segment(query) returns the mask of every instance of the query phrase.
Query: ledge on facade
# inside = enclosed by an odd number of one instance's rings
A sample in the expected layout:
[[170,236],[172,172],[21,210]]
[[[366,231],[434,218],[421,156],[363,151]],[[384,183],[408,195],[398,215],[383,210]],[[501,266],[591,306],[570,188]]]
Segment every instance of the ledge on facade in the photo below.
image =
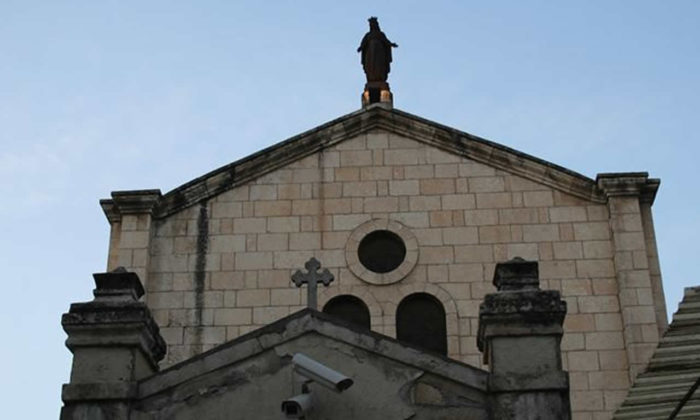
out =
[[162,192],[158,189],[149,189],[145,190],[138,190],[116,191],[111,193],[112,199],[100,199],[100,204],[110,224],[121,220],[121,216],[125,214],[151,214],[155,207],[162,198]]
[[625,196],[638,196],[642,202],[653,204],[657,192],[660,185],[660,180],[656,178],[649,178],[647,172],[625,172],[621,173],[602,173],[597,175],[596,180],[597,187],[608,197]]

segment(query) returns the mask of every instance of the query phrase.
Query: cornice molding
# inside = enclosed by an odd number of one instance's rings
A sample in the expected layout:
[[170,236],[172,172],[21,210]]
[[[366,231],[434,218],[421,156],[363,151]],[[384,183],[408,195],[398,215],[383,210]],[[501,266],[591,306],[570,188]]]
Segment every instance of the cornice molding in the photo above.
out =
[[[159,190],[121,191],[112,194],[112,200],[102,200],[101,204],[110,221],[116,217],[107,213],[110,206],[115,206],[120,214],[150,212],[154,218],[163,218],[233,188],[244,184],[298,160],[331,147],[343,141],[374,130],[380,130],[400,135],[453,154],[505,171],[588,201],[601,204],[606,203],[610,194],[604,191],[603,184],[610,191],[610,174],[601,174],[595,180],[552,163],[487,140],[396,109],[389,110],[376,106],[372,106],[343,116],[210,172],[161,195]],[[658,180],[647,179],[644,196],[652,201],[658,186]]]
[[644,203],[653,204],[657,192],[660,185],[660,180],[655,178],[649,178],[647,172],[625,172],[623,173],[602,173],[597,175],[596,182],[598,187],[608,198],[613,197],[639,197],[639,200]]
[[160,189],[150,189],[148,190],[115,191],[111,193],[112,199],[100,199],[100,204],[110,224],[121,221],[121,216],[127,214],[151,214],[162,197]]

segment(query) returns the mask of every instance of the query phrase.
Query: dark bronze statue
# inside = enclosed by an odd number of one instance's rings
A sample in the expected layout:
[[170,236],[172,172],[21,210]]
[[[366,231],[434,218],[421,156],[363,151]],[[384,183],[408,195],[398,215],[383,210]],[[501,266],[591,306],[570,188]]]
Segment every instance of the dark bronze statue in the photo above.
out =
[[369,32],[365,34],[357,51],[361,53],[361,60],[368,83],[375,82],[386,82],[390,69],[390,64],[392,61],[392,47],[398,47],[398,45],[389,41],[385,34],[381,31],[376,17],[371,17],[368,19],[370,28]]

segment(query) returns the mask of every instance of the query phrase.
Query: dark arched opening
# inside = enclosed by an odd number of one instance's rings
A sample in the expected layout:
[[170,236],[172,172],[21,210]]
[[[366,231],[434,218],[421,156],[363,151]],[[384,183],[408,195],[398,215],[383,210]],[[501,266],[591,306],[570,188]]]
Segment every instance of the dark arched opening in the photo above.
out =
[[370,329],[370,314],[367,305],[360,299],[351,295],[341,295],[333,298],[327,302],[323,308],[323,312],[341,319],[358,326],[368,329]]
[[431,295],[424,293],[415,293],[404,298],[397,307],[396,319],[397,339],[421,347],[427,350],[446,355],[447,351],[446,317],[444,308],[441,302]]

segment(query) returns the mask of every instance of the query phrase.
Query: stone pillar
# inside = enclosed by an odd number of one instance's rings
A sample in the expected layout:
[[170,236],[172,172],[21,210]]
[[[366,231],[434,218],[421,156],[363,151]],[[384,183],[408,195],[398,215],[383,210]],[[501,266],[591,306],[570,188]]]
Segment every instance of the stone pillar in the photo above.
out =
[[[657,321],[657,314],[660,309],[665,307],[659,272],[654,278],[658,283],[655,291],[652,282],[652,273],[649,260],[658,271],[658,261],[656,261],[656,247],[649,249],[647,245],[649,241],[653,241],[653,226],[650,216],[650,203],[658,187],[659,180],[649,179],[647,173],[611,173],[598,175],[597,183],[607,196],[612,236],[614,262],[618,286],[618,295],[622,317],[624,338],[629,364],[629,378],[632,383],[639,372],[644,370],[651,355],[658,344],[660,330],[666,327],[666,322]],[[647,215],[643,210],[648,207]],[[664,321],[667,317],[663,314]]]
[[137,381],[158,371],[158,363],[165,355],[166,345],[159,333],[159,329],[145,304],[138,300],[145,292],[137,275],[122,268],[110,272],[94,274],[96,286],[93,301],[72,304],[69,312],[62,316],[62,325],[68,336],[65,344],[73,354],[73,359],[70,382],[63,386],[62,397],[64,404],[61,411],[61,420],[91,419],[98,420],[106,419],[113,420],[129,419],[130,401],[136,397]]
[[568,373],[562,370],[560,343],[563,332],[562,326],[566,312],[566,302],[562,300],[559,291],[539,290],[538,263],[516,258],[496,266],[493,282],[499,292],[486,295],[480,307],[478,335],[478,347],[483,353],[484,361],[489,367],[489,390],[492,419],[497,420],[567,420],[571,418]]
[[111,227],[108,261],[108,272],[120,266],[124,267],[138,274],[144,285],[148,284],[148,267],[150,256],[150,248],[152,217],[153,210],[162,196],[160,190],[150,190],[120,191],[112,192],[112,199],[103,199],[100,203]]

